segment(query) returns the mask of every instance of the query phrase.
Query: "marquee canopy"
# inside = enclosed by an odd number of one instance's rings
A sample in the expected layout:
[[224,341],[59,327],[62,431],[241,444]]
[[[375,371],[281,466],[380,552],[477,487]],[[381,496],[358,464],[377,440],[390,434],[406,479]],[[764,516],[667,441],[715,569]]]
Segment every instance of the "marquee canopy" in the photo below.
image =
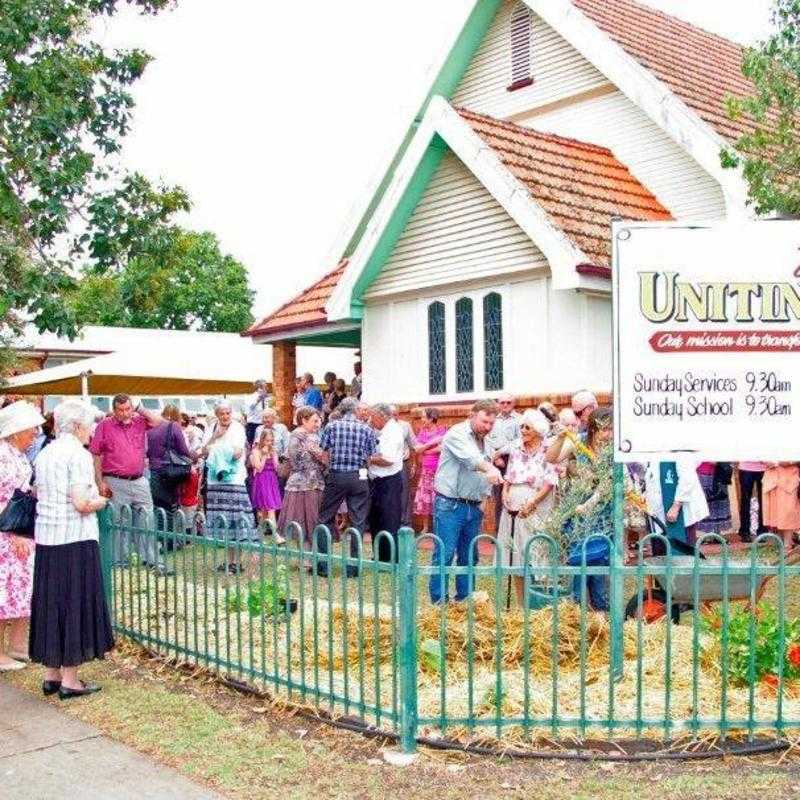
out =
[[214,351],[206,350],[189,353],[178,350],[157,350],[117,352],[78,361],[10,378],[4,390],[7,394],[30,395],[109,395],[120,393],[136,395],[202,395],[239,394],[252,391],[254,381],[263,376],[265,364],[251,352],[246,359],[238,358],[226,350]]

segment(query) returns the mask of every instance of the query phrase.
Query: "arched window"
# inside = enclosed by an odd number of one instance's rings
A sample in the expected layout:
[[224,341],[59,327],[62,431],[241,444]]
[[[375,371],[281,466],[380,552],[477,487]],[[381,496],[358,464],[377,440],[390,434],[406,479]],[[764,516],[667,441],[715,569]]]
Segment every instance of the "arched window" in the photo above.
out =
[[502,298],[498,293],[492,292],[483,297],[484,356],[485,390],[501,390],[503,386],[503,345],[502,322]]
[[464,297],[457,301],[455,307],[456,361],[456,392],[470,392],[474,390],[473,304],[471,299]]
[[445,308],[443,303],[437,301],[428,305],[428,339],[429,361],[429,394],[444,394],[446,390],[446,367]]
[[532,66],[532,45],[533,21],[531,9],[524,2],[519,2],[512,13],[510,26],[511,42],[511,83],[508,87],[508,91],[512,91],[533,85]]

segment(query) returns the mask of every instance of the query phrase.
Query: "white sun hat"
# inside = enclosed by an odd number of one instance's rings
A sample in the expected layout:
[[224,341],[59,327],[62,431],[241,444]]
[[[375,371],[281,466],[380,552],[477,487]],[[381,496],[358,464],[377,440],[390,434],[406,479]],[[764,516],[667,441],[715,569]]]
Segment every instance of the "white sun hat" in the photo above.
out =
[[0,410],[0,439],[4,439],[14,434],[33,428],[38,428],[45,420],[37,408],[27,401],[19,400]]

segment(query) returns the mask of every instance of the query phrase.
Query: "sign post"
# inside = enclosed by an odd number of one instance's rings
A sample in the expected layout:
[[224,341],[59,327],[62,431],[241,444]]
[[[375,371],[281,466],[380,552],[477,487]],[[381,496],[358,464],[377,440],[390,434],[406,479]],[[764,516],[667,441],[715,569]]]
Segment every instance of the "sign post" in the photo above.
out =
[[800,427],[800,221],[764,221],[691,226],[668,223],[613,223],[614,256],[614,388],[616,412],[615,447],[617,459],[624,462],[671,460],[678,454],[697,455],[708,461],[797,460]]
[[615,449],[614,486],[615,545],[610,566],[611,598],[612,675],[621,678],[623,621],[621,565],[624,553],[624,462],[673,461],[683,455],[706,461],[798,461],[800,430],[800,221],[726,222],[700,225],[615,221],[612,226],[613,270]]

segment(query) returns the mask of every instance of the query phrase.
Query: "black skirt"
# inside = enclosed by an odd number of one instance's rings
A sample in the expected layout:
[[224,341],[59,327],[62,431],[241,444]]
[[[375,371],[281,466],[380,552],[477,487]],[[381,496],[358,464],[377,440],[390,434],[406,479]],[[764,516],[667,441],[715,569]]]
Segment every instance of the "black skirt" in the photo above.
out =
[[110,616],[105,600],[99,548],[97,541],[86,541],[54,546],[36,545],[30,622],[29,653],[31,661],[53,668],[74,667],[94,659],[101,659],[114,645]]

